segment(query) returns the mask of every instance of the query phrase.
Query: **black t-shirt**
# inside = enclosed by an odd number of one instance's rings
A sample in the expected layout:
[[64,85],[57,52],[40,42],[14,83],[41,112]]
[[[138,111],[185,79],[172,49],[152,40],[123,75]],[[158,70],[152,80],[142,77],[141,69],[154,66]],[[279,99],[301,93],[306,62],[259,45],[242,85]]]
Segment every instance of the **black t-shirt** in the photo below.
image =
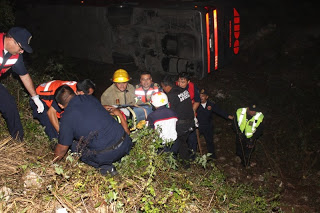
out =
[[192,102],[190,98],[190,95],[188,91],[177,86],[174,86],[169,93],[167,93],[169,104],[170,108],[175,112],[177,113],[179,121],[180,120],[193,120],[194,116],[194,114],[192,106]]

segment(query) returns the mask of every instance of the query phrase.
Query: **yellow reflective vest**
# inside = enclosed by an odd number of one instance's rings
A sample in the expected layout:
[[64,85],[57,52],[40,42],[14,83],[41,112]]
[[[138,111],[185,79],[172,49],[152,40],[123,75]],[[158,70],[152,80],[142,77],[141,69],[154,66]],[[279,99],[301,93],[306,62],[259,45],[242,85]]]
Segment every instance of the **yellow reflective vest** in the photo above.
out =
[[241,132],[242,133],[244,133],[247,138],[251,138],[260,124],[263,120],[264,116],[261,112],[256,112],[256,115],[254,116],[249,120],[245,117],[247,117],[247,108],[239,108],[236,113],[238,125]]

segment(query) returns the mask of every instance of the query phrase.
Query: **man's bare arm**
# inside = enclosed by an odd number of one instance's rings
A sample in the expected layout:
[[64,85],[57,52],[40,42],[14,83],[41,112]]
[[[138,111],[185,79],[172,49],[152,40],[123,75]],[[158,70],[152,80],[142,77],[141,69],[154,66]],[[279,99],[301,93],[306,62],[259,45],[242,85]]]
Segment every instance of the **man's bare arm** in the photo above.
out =
[[55,108],[51,106],[48,110],[47,112],[49,119],[51,123],[54,127],[59,134],[59,123],[58,118],[56,112],[58,112],[54,109]]
[[69,148],[69,146],[61,145],[62,144],[57,144],[56,148],[55,149],[54,153],[55,159],[54,157],[54,162],[61,160],[65,155],[67,152]]
[[195,115],[196,113],[196,112],[199,106],[200,106],[200,102],[194,102],[192,107],[194,112]]
[[128,125],[122,114],[119,109],[114,109],[113,111],[114,115],[118,116],[120,118],[121,124],[123,128],[128,135],[130,135],[130,131],[128,127]]
[[37,95],[35,89],[33,82],[29,74],[24,74],[26,75],[21,75],[19,76],[22,82],[29,93],[31,97],[32,97]]
[[121,124],[123,128],[128,135],[130,135],[130,131],[128,127],[128,125],[122,114],[120,110],[112,106],[108,105],[103,105],[103,106],[111,115],[115,115],[119,117],[120,119]]

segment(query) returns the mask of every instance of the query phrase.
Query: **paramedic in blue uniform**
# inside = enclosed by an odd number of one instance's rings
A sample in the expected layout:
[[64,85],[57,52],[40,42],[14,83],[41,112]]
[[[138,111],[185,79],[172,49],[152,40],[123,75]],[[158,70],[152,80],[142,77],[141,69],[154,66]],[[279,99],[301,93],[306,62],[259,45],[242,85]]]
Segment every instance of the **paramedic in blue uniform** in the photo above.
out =
[[[33,51],[30,45],[30,41],[32,37],[30,32],[24,28],[18,27],[13,27],[6,33],[0,33],[0,76],[4,74],[12,67],[12,71],[18,74],[23,84],[30,95],[37,108],[37,112],[42,113],[44,109],[44,106],[36,92],[32,80],[25,67],[22,54],[25,52],[32,53]],[[0,82],[0,111],[5,120],[7,124],[8,129],[11,136],[20,140],[23,140],[24,133],[19,114],[14,98]]]
[[170,75],[166,75],[161,82],[161,87],[168,97],[169,105],[172,110],[177,113],[178,119],[176,128],[178,136],[177,140],[173,145],[172,149],[174,153],[179,153],[179,156],[182,160],[183,165],[186,169],[190,166],[189,162],[191,157],[189,151],[188,145],[187,144],[187,140],[189,135],[194,129],[194,112],[192,106],[192,102],[190,98],[190,95],[188,91],[177,86]]
[[83,162],[96,168],[104,175],[108,173],[115,176],[116,170],[112,163],[119,160],[129,152],[132,146],[132,141],[122,127],[108,112],[94,96],[90,95],[83,95],[77,96],[69,86],[63,85],[55,92],[55,98],[59,106],[65,110],[61,119],[59,136],[57,145],[54,152],[55,156],[55,161],[63,158],[70,147],[72,152],[81,153],[81,159]]
[[51,140],[58,138],[59,126],[59,120],[63,112],[58,105],[54,99],[54,94],[57,89],[62,85],[68,85],[74,90],[77,95],[85,95],[83,94],[89,95],[93,94],[95,89],[95,85],[90,79],[86,79],[80,82],[72,81],[67,81],[55,80],[41,84],[36,89],[36,91],[39,96],[45,107],[44,112],[39,114],[36,109],[36,106],[32,100],[30,100],[30,105],[33,112],[33,117],[39,121],[41,125],[45,127],[45,132]]
[[208,94],[206,90],[201,88],[200,93],[200,97],[201,101],[200,105],[197,110],[197,117],[199,124],[199,133],[204,135],[206,143],[208,153],[211,153],[210,158],[216,159],[216,155],[215,150],[213,138],[213,128],[214,128],[212,120],[213,118],[213,113],[214,113],[226,119],[228,119],[232,120],[234,117],[230,115],[218,107],[218,105],[208,100]]

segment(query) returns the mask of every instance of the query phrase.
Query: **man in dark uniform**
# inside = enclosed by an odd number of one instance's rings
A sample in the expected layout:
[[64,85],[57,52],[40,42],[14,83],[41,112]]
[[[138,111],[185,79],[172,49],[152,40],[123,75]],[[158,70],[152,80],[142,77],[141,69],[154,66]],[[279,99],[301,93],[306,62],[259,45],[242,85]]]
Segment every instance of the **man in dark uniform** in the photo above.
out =
[[[26,89],[29,93],[33,102],[36,105],[38,113],[43,113],[44,107],[43,103],[40,100],[35,90],[31,76],[28,73],[24,64],[23,57],[24,52],[32,53],[33,51],[30,45],[30,41],[32,37],[31,33],[24,28],[18,27],[13,27],[6,33],[0,33],[0,76],[8,72],[12,68],[13,72],[19,75],[19,77]],[[21,140],[23,140],[24,133],[19,114],[14,97],[10,94],[6,88],[0,83],[0,112],[6,121],[9,132],[12,137]]]
[[129,152],[132,146],[132,141],[122,127],[108,112],[95,97],[88,95],[83,95],[77,96],[69,86],[63,85],[55,92],[55,98],[59,106],[65,110],[61,119],[59,139],[54,152],[55,154],[55,160],[59,160],[63,158],[71,145],[71,151],[81,153],[81,160],[86,163],[98,169],[104,175],[108,173],[115,176],[116,170],[112,163],[119,160]]
[[32,100],[30,100],[30,105],[33,111],[33,117],[39,121],[41,125],[45,127],[45,132],[51,140],[58,138],[59,126],[59,119],[63,112],[58,105],[54,99],[54,93],[60,86],[64,85],[68,85],[74,90],[77,95],[91,95],[95,89],[95,85],[90,79],[86,79],[80,82],[72,81],[55,80],[48,82],[44,83],[40,85],[35,89],[45,107],[45,108],[43,113],[38,113],[36,106]]
[[177,86],[175,84],[171,76],[168,75],[163,78],[161,82],[161,86],[168,97],[169,105],[172,110],[177,113],[178,117],[177,126],[177,131],[178,137],[176,141],[173,145],[172,150],[175,153],[179,153],[180,158],[183,160],[183,164],[185,168],[188,168],[189,166],[190,155],[187,143],[188,135],[193,131],[194,127],[194,112],[192,108],[192,103],[190,97],[190,95],[188,91]]
[[211,153],[210,158],[216,159],[215,149],[214,145],[213,136],[213,125],[212,121],[213,117],[213,113],[215,113],[224,118],[232,120],[233,116],[229,115],[224,111],[219,108],[216,104],[208,100],[209,97],[206,90],[203,89],[200,91],[200,95],[201,103],[197,110],[197,117],[199,124],[199,132],[204,135],[206,143],[208,153]]

